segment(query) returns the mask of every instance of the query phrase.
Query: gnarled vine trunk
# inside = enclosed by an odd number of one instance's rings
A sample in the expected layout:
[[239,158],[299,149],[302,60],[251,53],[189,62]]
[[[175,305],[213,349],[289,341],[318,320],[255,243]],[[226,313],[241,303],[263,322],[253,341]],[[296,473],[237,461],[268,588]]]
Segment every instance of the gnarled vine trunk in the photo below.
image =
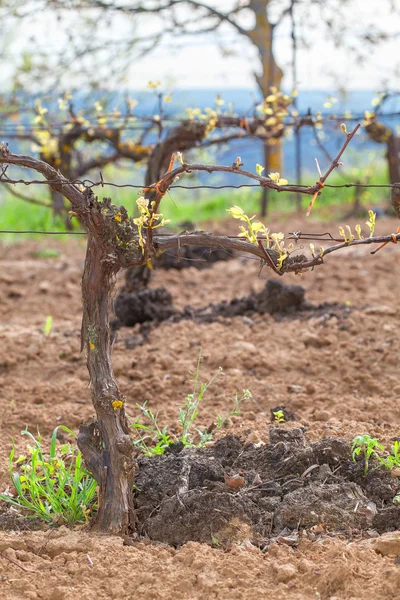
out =
[[100,504],[94,527],[102,532],[119,533],[125,531],[134,524],[132,496],[134,473],[133,446],[124,409],[124,399],[119,390],[113,372],[111,360],[111,346],[109,320],[109,314],[114,277],[118,268],[108,258],[106,249],[99,238],[89,234],[82,286],[83,305],[82,344],[87,348],[87,362],[90,378],[93,405],[96,411],[96,419],[88,424],[81,426],[78,443],[89,469],[93,474],[100,487]]

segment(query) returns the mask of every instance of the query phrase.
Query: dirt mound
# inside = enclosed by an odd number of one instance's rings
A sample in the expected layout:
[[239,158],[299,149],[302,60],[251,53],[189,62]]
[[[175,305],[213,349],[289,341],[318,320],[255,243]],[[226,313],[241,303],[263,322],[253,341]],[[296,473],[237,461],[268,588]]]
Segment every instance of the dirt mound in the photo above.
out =
[[292,429],[273,427],[270,432],[270,441],[267,445],[242,443],[238,438],[231,435],[221,439],[210,449],[183,449],[179,445],[163,456],[141,457],[136,481],[135,502],[137,511],[139,532],[155,540],[178,546],[191,540],[224,546],[240,541],[248,540],[259,547],[268,545],[271,539],[296,534],[292,539],[293,545],[297,544],[299,531],[339,532],[349,534],[373,529],[381,533],[392,529],[394,519],[400,520],[400,507],[394,506],[392,501],[400,487],[399,479],[392,477],[387,469],[373,469],[364,477],[362,460],[355,463],[351,460],[350,444],[343,439],[332,437],[310,443],[305,439],[303,427]]
[[159,322],[166,320],[175,315],[176,311],[172,304],[172,295],[163,287],[153,289],[142,289],[136,292],[131,292],[121,291],[116,300],[114,306],[115,313],[119,321],[118,326],[124,325],[129,327],[146,322],[154,321]]
[[[239,298],[235,298],[229,302],[225,301],[216,304],[211,303],[204,307],[195,309],[187,305],[183,311],[175,310],[172,303],[172,297],[166,289],[162,287],[152,290],[145,288],[132,291],[124,288],[116,298],[114,306],[115,313],[119,322],[117,326],[133,326],[137,324],[153,321],[158,322],[171,319],[175,322],[185,319],[191,319],[197,322],[212,322],[221,317],[226,318],[241,316],[254,313],[262,314],[287,313],[314,308],[312,304],[305,301],[305,291],[303,287],[295,285],[286,285],[277,280],[268,280],[262,290],[258,293],[252,292],[247,296]],[[141,285],[135,278],[135,285]]]

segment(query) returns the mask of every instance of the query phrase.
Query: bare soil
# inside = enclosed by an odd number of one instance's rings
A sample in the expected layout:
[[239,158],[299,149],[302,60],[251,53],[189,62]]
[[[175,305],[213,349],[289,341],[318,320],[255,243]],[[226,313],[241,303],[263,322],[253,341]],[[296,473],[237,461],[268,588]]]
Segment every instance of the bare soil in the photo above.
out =
[[[338,309],[286,315],[240,315],[205,324],[186,319],[176,323],[167,321],[151,328],[146,342],[132,349],[125,342],[139,331],[140,326],[118,329],[113,356],[116,374],[133,418],[137,413],[135,403],[147,401],[152,411],[160,410],[160,423],[176,428],[178,407],[191,388],[190,380],[201,346],[204,357],[201,375],[205,381],[222,365],[225,374],[220,383],[210,388],[200,412],[199,426],[210,426],[217,414],[229,411],[229,398],[248,387],[254,396],[242,406],[242,412],[204,453],[215,456],[226,432],[242,459],[222,460],[222,470],[194,482],[208,494],[203,513],[234,506],[237,512],[207,531],[196,522],[198,540],[186,542],[187,506],[177,503],[150,525],[148,519],[151,503],[144,482],[135,503],[145,508],[140,531],[148,536],[138,540],[94,536],[83,527],[34,530],[25,528],[0,532],[0,598],[54,600],[127,598],[160,599],[316,599],[354,600],[369,597],[379,600],[400,597],[400,532],[390,496],[398,486],[398,478],[372,483],[355,472],[346,453],[353,436],[367,432],[389,446],[399,436],[400,408],[397,398],[400,388],[396,345],[400,310],[398,286],[400,272],[398,246],[391,244],[374,257],[366,246],[329,256],[325,265],[300,277],[285,275],[285,283],[305,286],[308,302],[338,304]],[[85,360],[79,350],[80,311],[80,279],[85,250],[83,240],[58,241],[45,239],[0,247],[0,403],[0,488],[8,486],[8,456],[13,436],[19,452],[25,450],[25,441],[18,433],[26,426],[47,436],[61,423],[75,430],[92,415]],[[259,262],[236,257],[207,269],[157,270],[149,287],[164,286],[171,294],[176,311],[189,304],[195,308],[261,292],[268,279],[278,279],[266,267],[259,276]],[[140,475],[145,480],[146,469],[167,465],[160,494],[168,492],[168,476],[184,454],[178,452],[152,462],[143,458]],[[317,453],[318,448],[332,448],[333,440],[344,469],[339,480],[329,477],[336,467]],[[271,429],[270,409],[281,405],[297,419]],[[285,230],[336,230],[336,225],[291,220]],[[273,435],[301,435],[303,441],[296,451],[283,440],[282,453],[270,454],[280,443]],[[285,495],[275,488],[264,494],[257,490],[259,474],[280,486],[289,481]],[[381,218],[376,232],[386,234],[397,230],[397,220]],[[243,502],[244,489],[257,488],[247,494],[255,506],[251,516]],[[53,329],[48,338],[41,333],[47,316],[53,316]],[[49,247],[59,251],[58,257],[44,258]],[[276,514],[273,497],[285,498]],[[376,519],[382,512],[390,508],[391,519]],[[285,471],[288,454],[298,461]],[[231,480],[243,476],[243,489]],[[250,456],[257,446],[264,458]],[[300,496],[303,512],[292,500]],[[123,275],[116,284],[123,286]],[[215,493],[221,501],[216,507]]]

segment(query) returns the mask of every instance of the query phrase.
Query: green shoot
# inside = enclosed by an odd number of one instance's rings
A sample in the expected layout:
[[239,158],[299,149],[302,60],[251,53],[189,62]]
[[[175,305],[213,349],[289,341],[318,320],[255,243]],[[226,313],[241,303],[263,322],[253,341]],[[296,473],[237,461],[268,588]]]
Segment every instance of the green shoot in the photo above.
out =
[[285,421],[284,412],[281,410],[277,410],[272,413],[274,417],[274,422],[277,423],[284,423]]
[[50,336],[52,328],[53,320],[52,316],[48,316],[46,319],[45,326],[44,326],[42,331],[43,333],[46,337]]
[[28,430],[21,431],[21,435],[28,435],[33,443],[28,449],[28,456],[21,456],[15,460],[15,452],[14,439],[9,459],[9,472],[13,488],[11,492],[0,494],[0,499],[26,511],[28,518],[40,518],[49,523],[57,524],[68,523],[84,523],[88,521],[88,514],[94,510],[97,482],[83,469],[81,452],[68,442],[57,448],[57,433],[60,429],[75,437],[74,433],[66,427],[60,425],[53,432],[50,444],[49,453],[44,454],[42,440],[39,433],[36,439]]
[[374,456],[380,460],[377,450],[384,451],[384,447],[377,438],[372,438],[368,434],[360,435],[355,437],[352,442],[352,458],[355,463],[356,456],[363,454],[365,463],[364,470],[364,476],[368,473],[369,467],[369,462],[372,456]]
[[163,454],[168,446],[180,441],[184,447],[203,447],[208,442],[212,440],[215,431],[222,428],[232,416],[240,414],[240,406],[243,401],[251,397],[251,392],[244,389],[241,397],[237,393],[232,399],[233,407],[226,416],[216,415],[217,423],[211,428],[200,429],[195,427],[199,412],[200,405],[209,387],[224,373],[220,367],[208,382],[200,382],[200,369],[202,357],[202,352],[200,351],[195,373],[191,381],[194,390],[186,396],[183,404],[179,409],[178,417],[180,425],[180,434],[176,435],[168,431],[168,427],[160,427],[158,420],[158,413],[153,413],[145,404],[137,406],[146,420],[147,424],[140,423],[140,417],[130,424],[138,436],[134,441],[134,445],[140,449],[147,456]]
[[[276,267],[279,271],[281,269],[285,260],[289,255],[290,250],[293,248],[293,244],[289,244],[288,248],[285,248],[285,238],[283,232],[273,233],[260,222],[253,222],[254,217],[248,217],[240,206],[236,205],[226,210],[233,218],[246,223],[247,229],[243,226],[239,226],[240,232],[239,237],[244,237],[249,242],[258,246],[259,240],[259,236],[263,236],[266,248],[271,248],[277,251],[278,255]],[[286,185],[287,181],[280,178],[279,173],[270,173],[269,177],[279,185]]]
[[183,406],[179,411],[179,419],[182,429],[181,440],[185,446],[191,445],[191,429],[198,416],[200,402],[202,401],[205,394],[210,385],[216,381],[223,372],[220,366],[218,370],[210,380],[211,381],[205,383],[200,381],[199,378],[200,367],[202,358],[202,350],[200,350],[195,373],[193,378],[190,382],[194,384],[193,392],[187,396]]
[[150,425],[142,425],[137,418],[131,425],[135,432],[144,432],[144,435],[134,440],[134,445],[140,448],[147,456],[163,454],[166,448],[175,442],[176,438],[169,435],[165,426],[162,430],[158,425],[158,412],[154,414],[151,410],[146,407],[146,402],[142,405],[137,404],[143,415],[150,423]]
[[251,391],[248,389],[244,389],[240,398],[237,394],[231,399],[233,403],[233,407],[231,411],[227,415],[223,416],[217,413],[217,420],[216,429],[220,429],[225,426],[225,425],[229,420],[232,416],[236,416],[240,414],[240,405],[246,400],[252,398]]
[[376,213],[375,213],[371,210],[368,211],[369,219],[366,223],[370,230],[370,236],[368,237],[373,237],[375,229],[376,221]]
[[386,458],[382,458],[378,457],[382,465],[391,470],[397,467],[400,467],[400,441],[396,440],[392,446],[392,454],[388,455]]

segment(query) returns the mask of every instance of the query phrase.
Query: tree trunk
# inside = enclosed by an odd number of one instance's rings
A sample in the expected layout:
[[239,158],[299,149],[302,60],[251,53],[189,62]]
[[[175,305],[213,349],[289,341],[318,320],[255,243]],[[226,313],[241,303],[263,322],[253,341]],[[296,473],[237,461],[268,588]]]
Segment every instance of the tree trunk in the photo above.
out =
[[254,13],[255,17],[255,27],[248,32],[248,37],[258,50],[262,69],[260,74],[255,74],[256,81],[264,97],[268,95],[271,86],[276,86],[279,90],[283,75],[282,71],[275,61],[273,53],[273,25],[269,22],[267,11],[271,0],[250,0],[249,7]]
[[[278,89],[280,89],[283,73],[275,61],[273,53],[273,25],[269,22],[267,11],[270,0],[250,0],[249,7],[254,13],[255,17],[255,27],[251,30],[247,34],[253,45],[257,48],[261,64],[261,74],[255,73],[255,78],[258,85],[264,98],[270,94],[270,89],[273,85]],[[273,172],[282,172],[282,143],[279,138],[273,146],[264,145],[264,165],[266,173]],[[262,193],[261,202],[261,215],[266,216],[268,208],[268,192],[265,188]]]
[[107,253],[100,240],[89,233],[88,244],[82,283],[83,305],[82,344],[87,348],[87,362],[90,378],[93,404],[96,411],[96,419],[86,425],[81,426],[78,443],[88,468],[92,473],[99,485],[99,507],[94,527],[98,531],[110,533],[123,533],[134,525],[133,504],[133,491],[134,471],[133,446],[124,409],[124,399],[120,393],[112,370],[109,314],[115,274],[118,269],[109,259]]
[[62,194],[56,191],[51,190],[51,200],[53,212],[54,216],[57,216],[61,218],[67,230],[72,230],[72,224],[68,214],[68,212],[65,206],[64,198]]
[[400,137],[392,133],[387,142],[387,154],[386,154],[388,162],[390,183],[392,184],[400,182]]
[[364,127],[370,139],[380,144],[385,143],[387,150],[386,153],[386,158],[388,162],[389,178],[391,185],[400,181],[400,136],[396,136],[394,132],[390,128],[374,119]]
[[[268,208],[269,192],[268,188],[264,187],[262,191],[261,202],[261,216],[264,217],[268,214]],[[268,143],[264,143],[263,146],[264,165],[268,165],[269,162],[270,148],[267,144]]]
[[155,146],[148,160],[145,178],[145,186],[149,186],[157,182],[165,173],[168,167],[172,153],[179,151],[183,152],[194,147],[204,139],[206,132],[206,126],[204,123],[185,121],[178,126],[170,130],[165,138]]

